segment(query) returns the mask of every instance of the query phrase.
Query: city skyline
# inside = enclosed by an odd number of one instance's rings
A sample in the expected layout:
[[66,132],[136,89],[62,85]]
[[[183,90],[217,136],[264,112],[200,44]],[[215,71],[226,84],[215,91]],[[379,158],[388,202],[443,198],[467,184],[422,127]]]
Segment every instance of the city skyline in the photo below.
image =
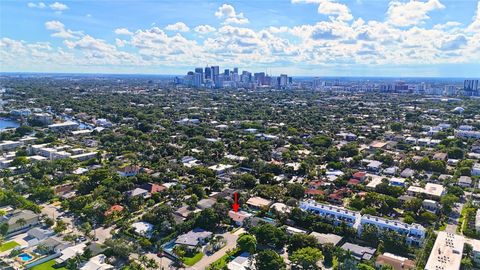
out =
[[184,74],[190,67],[217,64],[221,66],[237,66],[241,69],[261,71],[276,75],[285,73],[295,76],[328,76],[433,77],[480,77],[480,1],[431,0],[425,1],[375,1],[293,0],[289,1],[263,1],[256,3],[241,1],[184,1],[174,3],[151,1],[124,1],[114,4],[108,1],[91,2],[55,1],[2,1],[0,37],[0,72],[42,72],[148,74]]

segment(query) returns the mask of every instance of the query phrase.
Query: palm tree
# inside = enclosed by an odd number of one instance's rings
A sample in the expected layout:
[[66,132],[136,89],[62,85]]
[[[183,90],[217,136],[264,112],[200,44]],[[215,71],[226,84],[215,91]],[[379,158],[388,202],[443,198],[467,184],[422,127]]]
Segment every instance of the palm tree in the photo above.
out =
[[27,224],[26,220],[24,218],[20,218],[14,223],[17,225],[21,227],[22,228]]
[[145,256],[146,255],[142,255],[139,257],[139,261],[141,265],[147,269],[158,269],[158,265],[154,259],[151,259]]

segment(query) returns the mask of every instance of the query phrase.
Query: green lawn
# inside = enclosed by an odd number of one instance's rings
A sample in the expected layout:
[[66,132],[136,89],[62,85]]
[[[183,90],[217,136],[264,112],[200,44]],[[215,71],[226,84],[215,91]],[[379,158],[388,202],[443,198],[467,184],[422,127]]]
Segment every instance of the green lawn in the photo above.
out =
[[217,260],[210,265],[209,266],[207,269],[208,270],[213,270],[224,269],[225,266],[230,262],[232,258],[238,256],[241,252],[242,251],[238,248],[236,248],[232,250],[227,252],[227,253]]
[[51,260],[36,266],[30,269],[33,270],[66,270],[68,269],[64,267],[56,268],[52,267],[56,264],[54,259]]
[[191,266],[192,266],[200,260],[201,260],[204,254],[202,253],[198,253],[191,257],[183,257],[183,261],[186,265]]
[[14,248],[15,247],[19,246],[20,245],[16,242],[14,241],[10,241],[5,243],[0,246],[0,252],[3,252]]
[[224,267],[228,264],[229,256],[230,258],[229,254],[226,254],[211,264],[207,269],[207,270],[211,270],[224,269]]

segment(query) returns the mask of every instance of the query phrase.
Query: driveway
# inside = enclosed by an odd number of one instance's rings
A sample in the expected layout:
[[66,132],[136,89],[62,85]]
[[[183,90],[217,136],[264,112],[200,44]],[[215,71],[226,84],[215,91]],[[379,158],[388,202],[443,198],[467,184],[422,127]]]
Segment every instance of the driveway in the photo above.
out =
[[171,270],[178,269],[174,266],[174,262],[170,259],[164,256],[162,257],[158,257],[156,254],[152,253],[148,253],[144,255],[150,259],[154,259],[157,263],[159,267],[158,269],[163,270]]
[[61,220],[67,224],[67,229],[64,233],[72,232],[72,233],[84,235],[76,228],[75,224],[74,219],[73,217],[66,217],[64,213],[60,211],[60,205],[50,204],[43,204],[45,205],[40,205],[42,206],[41,213],[44,214],[55,221],[55,223],[60,216]]
[[113,226],[105,228],[105,227],[96,228],[92,233],[98,240],[95,242],[103,244],[105,241],[107,239],[112,237],[111,232],[113,230]]
[[211,264],[225,255],[228,250],[232,250],[236,247],[236,243],[239,236],[241,234],[245,232],[243,228],[242,228],[233,233],[227,232],[221,235],[225,238],[227,242],[226,246],[221,249],[215,253],[209,256],[205,256],[198,262],[193,266],[186,269],[191,270],[203,270],[205,269]]
[[464,204],[462,203],[456,203],[453,207],[452,211],[448,217],[447,220],[447,225],[445,231],[449,233],[453,233],[456,234],[456,230],[458,226],[460,226],[462,225],[457,223],[459,223],[459,219],[461,215],[461,212],[463,208]]

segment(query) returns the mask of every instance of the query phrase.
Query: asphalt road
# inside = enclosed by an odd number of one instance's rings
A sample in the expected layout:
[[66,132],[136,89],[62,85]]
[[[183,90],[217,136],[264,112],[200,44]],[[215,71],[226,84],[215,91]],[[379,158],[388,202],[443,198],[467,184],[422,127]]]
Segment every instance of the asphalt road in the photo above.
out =
[[226,246],[221,249],[215,253],[209,256],[205,255],[202,259],[193,266],[186,269],[191,270],[203,270],[205,269],[211,264],[226,254],[227,251],[235,248],[236,246],[236,242],[240,234],[244,233],[245,232],[243,228],[240,229],[234,233],[227,232],[221,235],[226,239],[227,242]]

